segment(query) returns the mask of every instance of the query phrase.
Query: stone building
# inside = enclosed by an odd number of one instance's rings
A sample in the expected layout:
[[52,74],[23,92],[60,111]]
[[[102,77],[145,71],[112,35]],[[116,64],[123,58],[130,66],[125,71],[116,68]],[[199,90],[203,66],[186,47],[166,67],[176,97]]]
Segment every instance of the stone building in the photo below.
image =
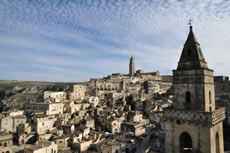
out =
[[67,100],[67,96],[66,92],[61,91],[57,92],[49,91],[45,91],[44,94],[44,100],[55,102],[62,102],[66,100]]
[[6,131],[2,131],[1,133],[0,131],[0,152],[3,153],[12,153],[13,136],[7,132]]
[[115,141],[108,141],[104,143],[101,145],[101,153],[121,153],[122,152],[121,149],[121,144]]
[[139,136],[143,134],[145,134],[145,127],[149,122],[149,120],[145,119],[143,119],[143,115],[142,114],[140,111],[132,111],[128,112],[128,113],[126,117],[126,122],[125,120],[122,124],[121,122],[121,132],[134,132],[132,133],[136,136]]
[[112,117],[108,119],[107,122],[107,127],[109,131],[109,132],[114,133],[120,133],[120,128],[122,121],[119,120],[119,118],[116,118]]
[[23,115],[24,113],[24,111],[22,110],[10,110],[6,112],[3,112],[3,114],[13,116]]
[[134,58],[135,57],[131,56],[129,66],[129,76],[134,76],[135,72],[135,63]]
[[12,133],[16,132],[16,130],[19,124],[25,124],[26,122],[26,116],[22,115],[15,115],[15,116],[4,114],[5,115],[1,114],[0,115],[0,131],[4,131],[5,130],[9,132],[14,132]]
[[34,103],[26,103],[24,107],[25,111],[25,114],[28,114],[32,112],[39,112],[37,111],[45,112],[46,115],[61,114],[63,114],[64,108],[65,103],[60,102],[50,103],[41,102],[38,102]]
[[145,82],[144,83],[144,87],[146,91],[147,94],[152,94],[161,92],[160,91],[160,83],[159,82],[151,81],[147,81]]
[[186,41],[176,70],[173,70],[173,83],[174,93],[173,106],[164,110],[165,126],[165,153],[183,153],[187,152],[194,153],[224,153],[223,138],[223,131],[222,122],[225,117],[225,108],[215,108],[215,96],[214,87],[213,70],[209,69],[203,55],[201,50],[200,45],[196,39],[194,34],[192,30],[192,26],[190,26],[190,31],[188,37]]
[[86,117],[85,120],[85,126],[89,128],[95,128],[95,120],[91,117]]
[[214,77],[215,87],[215,94],[216,102],[216,106],[225,107],[226,115],[226,119],[225,119],[227,122],[229,126],[230,124],[230,84],[229,77],[227,76],[216,76]]
[[34,115],[36,126],[36,130],[37,134],[44,134],[48,131],[52,129],[54,127],[54,123],[56,120],[56,118],[55,117],[51,117],[46,115]]
[[121,90],[122,88],[122,80],[120,79],[110,79],[108,80],[96,80],[96,87],[99,92],[101,90],[105,92],[108,91],[114,91]]
[[86,90],[86,86],[82,84],[76,84],[78,85],[74,85],[73,99],[75,100],[84,99],[85,97]]
[[36,142],[38,143],[34,145],[26,145],[24,149],[24,153],[57,153],[58,147],[57,149],[57,144],[53,143],[55,142],[45,141],[38,141],[40,142]]
[[61,135],[63,136],[59,136],[55,138],[54,139],[55,145],[56,143],[58,147],[58,151],[63,150],[67,148],[68,148],[68,142],[70,138],[70,136],[68,135]]
[[126,118],[129,122],[138,122],[142,121],[143,117],[143,115],[141,111],[129,111]]

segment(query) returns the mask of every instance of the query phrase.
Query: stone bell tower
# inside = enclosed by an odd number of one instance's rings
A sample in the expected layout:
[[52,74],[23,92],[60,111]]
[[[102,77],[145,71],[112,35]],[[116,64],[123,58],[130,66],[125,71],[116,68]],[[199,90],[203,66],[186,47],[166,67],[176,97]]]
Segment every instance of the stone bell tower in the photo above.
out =
[[222,122],[225,117],[225,108],[215,108],[215,94],[214,87],[213,70],[209,69],[203,55],[199,44],[192,30],[192,26],[190,24],[190,31],[181,54],[181,56],[176,70],[173,70],[173,86],[174,92],[173,99],[173,103],[172,107],[164,110],[165,128],[165,153],[224,153],[223,138],[223,131]]
[[134,58],[135,57],[131,56],[129,66],[129,76],[133,76],[135,73],[135,63]]

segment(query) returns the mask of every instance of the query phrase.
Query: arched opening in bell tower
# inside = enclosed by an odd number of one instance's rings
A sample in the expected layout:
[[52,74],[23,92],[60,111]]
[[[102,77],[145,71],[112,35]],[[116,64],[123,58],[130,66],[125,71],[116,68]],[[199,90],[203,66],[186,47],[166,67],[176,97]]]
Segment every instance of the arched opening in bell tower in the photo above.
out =
[[183,132],[180,136],[180,153],[192,153],[192,139],[190,135],[186,132]]
[[212,102],[211,95],[212,97],[211,92],[210,90],[209,93],[209,103],[210,107],[209,105],[209,111],[212,112],[212,105],[211,107]]
[[209,91],[209,104],[212,104],[211,93],[211,91]]
[[191,56],[191,49],[189,49],[188,52],[188,56]]
[[190,104],[191,102],[191,95],[189,91],[187,91],[186,94],[186,104]]
[[216,136],[216,153],[220,153],[220,148],[219,139],[219,135],[217,131]]

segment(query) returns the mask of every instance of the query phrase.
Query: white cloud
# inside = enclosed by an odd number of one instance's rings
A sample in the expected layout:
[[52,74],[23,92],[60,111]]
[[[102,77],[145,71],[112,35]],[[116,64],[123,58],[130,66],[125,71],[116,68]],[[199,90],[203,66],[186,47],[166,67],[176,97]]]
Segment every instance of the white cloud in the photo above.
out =
[[[26,52],[30,49],[37,51],[24,57],[10,57],[10,53],[4,53],[8,59],[12,59],[16,58],[22,61],[30,61],[34,65],[42,67],[46,66],[51,67],[60,73],[65,75],[59,77],[60,81],[79,79],[72,76],[71,72],[74,68],[82,75],[78,78],[87,78],[97,76],[102,76],[114,72],[121,72],[126,73],[128,70],[128,64],[129,56],[134,55],[137,67],[147,71],[153,71],[157,70],[172,74],[170,69],[175,69],[181,52],[188,33],[188,28],[187,23],[189,18],[193,19],[193,28],[203,51],[209,67],[215,70],[216,74],[220,74],[229,75],[228,67],[230,66],[228,58],[229,53],[230,27],[230,2],[223,0],[214,1],[212,0],[188,0],[184,1],[172,0],[164,1],[150,0],[129,0],[125,1],[121,0],[112,1],[102,0],[97,0],[58,2],[52,3],[49,1],[10,1],[4,0],[0,2],[0,40],[0,44],[17,47]],[[47,54],[37,54],[46,50]],[[11,47],[8,47],[12,54],[14,53]],[[48,80],[52,80],[51,74],[49,74]],[[84,67],[89,72],[84,72]],[[68,72],[71,77],[66,77]]]

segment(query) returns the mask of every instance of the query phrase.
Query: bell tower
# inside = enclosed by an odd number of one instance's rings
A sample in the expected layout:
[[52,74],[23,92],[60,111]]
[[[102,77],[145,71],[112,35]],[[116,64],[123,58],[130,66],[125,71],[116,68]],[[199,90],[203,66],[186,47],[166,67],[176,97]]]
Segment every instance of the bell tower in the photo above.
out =
[[213,70],[209,69],[203,55],[199,44],[193,32],[191,24],[190,25],[189,33],[183,48],[179,62],[176,70],[173,70],[173,87],[174,91],[173,98],[173,103],[172,107],[164,110],[165,128],[165,153],[224,153],[223,140],[223,131],[222,122],[225,117],[225,108],[215,108],[215,94],[214,87]]
[[190,31],[188,37],[186,41],[176,70],[173,70],[173,75],[174,97],[174,107],[180,109],[192,109],[199,110],[207,112],[211,112],[215,110],[215,94],[214,89],[213,70],[209,69],[203,55],[199,44],[192,30],[192,26],[190,26]]
[[135,57],[131,56],[129,66],[129,76],[133,76],[135,73],[135,63],[134,58]]

